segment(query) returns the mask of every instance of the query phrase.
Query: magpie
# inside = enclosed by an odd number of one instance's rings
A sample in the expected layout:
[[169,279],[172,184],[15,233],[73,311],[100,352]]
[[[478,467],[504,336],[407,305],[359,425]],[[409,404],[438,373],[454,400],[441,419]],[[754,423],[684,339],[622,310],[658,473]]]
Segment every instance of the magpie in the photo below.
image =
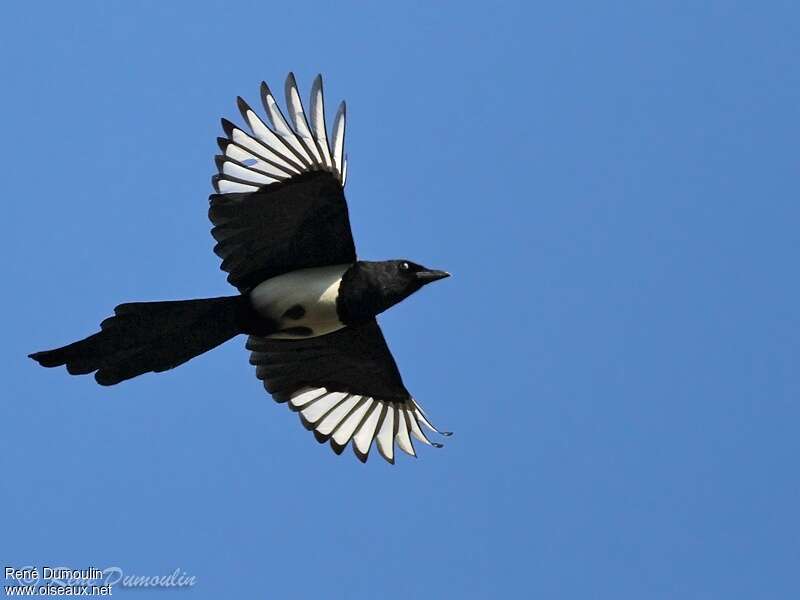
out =
[[450,276],[448,272],[426,268],[410,260],[365,261],[357,259],[344,192],[348,163],[344,151],[346,104],[340,103],[329,138],[326,125],[322,79],[319,74],[313,82],[307,118],[293,73],[289,73],[285,85],[288,122],[266,83],[262,82],[260,92],[269,125],[240,97],[236,101],[249,132],[222,118],[225,137],[217,140],[222,153],[215,157],[218,173],[211,179],[215,192],[209,197],[214,252],[222,259],[221,268],[239,293],[231,296],[188,300],[124,303],[100,324],[100,332],[66,346],[28,355],[44,367],[64,366],[73,375],[93,373],[98,384],[110,386],[146,373],[167,371],[243,333],[258,379],[277,402],[287,404],[319,441],[340,454],[351,441],[354,454],[365,463],[373,442],[384,459],[394,464],[394,444],[409,455],[417,456],[411,438],[438,448],[423,431],[423,426],[436,433],[450,435],[435,428],[405,386],[375,317],[430,283]]

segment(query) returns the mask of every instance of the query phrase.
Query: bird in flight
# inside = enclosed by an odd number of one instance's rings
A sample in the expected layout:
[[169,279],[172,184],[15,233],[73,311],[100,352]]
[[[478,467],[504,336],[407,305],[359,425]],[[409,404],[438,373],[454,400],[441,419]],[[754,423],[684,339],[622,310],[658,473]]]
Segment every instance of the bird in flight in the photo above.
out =
[[261,98],[269,125],[240,97],[237,104],[250,132],[222,119],[226,138],[217,138],[222,154],[218,154],[209,211],[215,252],[222,260],[221,268],[239,293],[231,296],[190,300],[124,303],[100,324],[101,331],[67,346],[28,355],[44,367],[65,366],[71,375],[92,373],[100,385],[113,385],[145,373],[167,371],[239,335],[248,335],[246,346],[257,377],[277,402],[287,403],[320,443],[327,443],[339,455],[350,442],[357,457],[365,463],[373,442],[384,459],[394,464],[395,446],[416,457],[412,439],[441,448],[423,432],[423,428],[448,436],[434,427],[406,388],[375,317],[428,284],[449,276],[447,272],[427,268],[409,260],[365,261],[357,259],[344,192],[348,164],[344,149],[346,105],[341,102],[328,137],[321,75],[313,81],[308,114],[304,109],[294,76],[290,73],[285,84],[288,122],[266,83],[261,84]]

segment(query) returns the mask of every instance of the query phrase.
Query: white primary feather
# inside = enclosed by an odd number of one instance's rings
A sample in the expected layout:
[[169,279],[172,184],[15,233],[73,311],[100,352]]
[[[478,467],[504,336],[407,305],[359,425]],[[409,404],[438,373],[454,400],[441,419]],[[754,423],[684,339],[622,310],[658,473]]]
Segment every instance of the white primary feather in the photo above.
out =
[[395,415],[396,409],[392,406],[388,406],[386,415],[376,437],[377,445],[381,455],[391,463],[394,459],[394,446],[393,442]]
[[309,423],[314,424],[328,412],[332,408],[348,394],[342,392],[333,392],[322,397],[312,402],[302,409],[301,413]]
[[349,397],[342,402],[319,422],[316,428],[318,432],[324,435],[330,435],[339,423],[342,422],[347,415],[363,396],[354,395]]
[[256,155],[272,161],[282,167],[289,175],[301,173],[303,167],[297,164],[296,160],[287,157],[285,148],[279,147],[284,152],[277,152],[274,147],[259,141],[238,128],[234,128],[231,133],[230,139],[235,143],[251,151]]
[[304,164],[308,170],[312,170],[313,160],[294,132],[289,126],[284,117],[280,108],[271,91],[264,81],[262,83],[262,103],[272,124],[275,132]]
[[354,435],[353,440],[356,448],[363,454],[368,454],[374,435],[380,419],[385,408],[383,404],[378,402]]
[[262,185],[267,185],[279,180],[247,168],[230,161],[225,161],[222,167],[221,173],[251,184]]
[[416,456],[416,454],[409,436],[405,412],[401,407],[397,411],[397,432],[395,438],[400,449],[412,456]]
[[346,105],[343,101],[338,108],[334,121],[333,130],[333,157],[334,169],[339,175],[340,180],[343,180],[344,174],[343,156],[344,152],[344,142],[346,119]]
[[414,402],[415,408],[414,413],[416,417],[418,422],[422,422],[427,428],[434,432],[439,433],[443,433],[437,429],[429,422],[424,414],[421,410],[418,404],[412,400]]
[[[278,155],[286,162],[297,164],[304,162],[305,156],[292,151],[287,145],[282,142],[283,136],[280,131],[275,132],[267,126],[255,112],[243,99],[239,98],[240,109],[252,132],[255,137],[269,147],[274,153]],[[285,121],[282,122],[285,127]]]
[[286,78],[285,89],[286,101],[289,112],[290,119],[294,132],[316,166],[324,166],[315,141],[311,133],[294,76],[291,72]]
[[230,141],[225,148],[225,156],[245,165],[252,169],[263,173],[278,180],[286,179],[288,175],[285,170],[265,160],[256,154]]
[[310,115],[313,134],[320,150],[325,167],[329,170],[333,168],[332,160],[329,145],[328,146],[324,107],[324,96],[321,75],[317,75],[312,85],[310,106],[311,110]]
[[364,415],[367,411],[374,403],[371,398],[366,398],[362,404],[356,408],[354,412],[340,425],[334,433],[332,438],[339,446],[343,446],[347,444]]
[[443,435],[451,435],[435,429],[424,415],[418,403],[412,398],[399,402],[340,392],[331,392],[324,388],[307,387],[297,391],[290,399],[290,404],[300,411],[308,426],[314,429],[320,441],[330,440],[338,452],[351,441],[360,459],[365,460],[374,441],[382,457],[393,464],[395,459],[394,443],[406,454],[417,457],[411,436],[428,445],[439,448],[443,445],[433,442],[423,433],[420,423]]
[[247,193],[256,191],[260,188],[254,185],[249,185],[223,179],[219,179],[216,186],[217,191],[222,194],[233,193]]
[[301,407],[315,399],[320,397],[328,392],[326,388],[303,388],[291,396],[290,403],[296,407]]
[[428,445],[435,446],[425,435],[420,428],[418,424],[415,416],[412,409],[405,409],[404,411],[408,418],[407,420],[409,424],[411,434],[420,441]]
[[347,162],[344,151],[346,108],[342,101],[334,121],[333,130],[329,136],[326,126],[322,78],[318,74],[312,85],[309,114],[305,111],[294,75],[290,73],[285,84],[286,102],[289,118],[288,122],[269,87],[262,81],[261,98],[270,124],[264,121],[242,98],[238,99],[239,109],[252,133],[248,133],[226,122],[223,123],[231,143],[224,145],[224,158],[219,165],[220,176],[215,187],[219,193],[246,193],[306,172],[320,170],[331,171],[344,187],[347,176]]

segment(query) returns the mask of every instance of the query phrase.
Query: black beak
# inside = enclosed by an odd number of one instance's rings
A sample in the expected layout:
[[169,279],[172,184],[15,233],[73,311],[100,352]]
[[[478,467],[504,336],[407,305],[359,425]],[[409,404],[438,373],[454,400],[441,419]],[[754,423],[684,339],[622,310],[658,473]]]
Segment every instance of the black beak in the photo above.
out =
[[424,284],[446,278],[450,276],[449,272],[438,270],[426,270],[422,271],[418,271],[415,276]]

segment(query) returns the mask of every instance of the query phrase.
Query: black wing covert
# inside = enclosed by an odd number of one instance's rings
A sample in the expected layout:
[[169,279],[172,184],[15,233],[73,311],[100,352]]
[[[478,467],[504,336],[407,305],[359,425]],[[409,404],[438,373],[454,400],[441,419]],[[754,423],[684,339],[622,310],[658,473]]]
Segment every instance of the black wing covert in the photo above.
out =
[[210,196],[209,217],[213,224],[212,233],[217,242],[214,250],[223,260],[221,268],[229,273],[228,281],[244,292],[268,278],[298,269],[355,262],[356,256],[343,189],[346,179],[347,162],[344,153],[345,105],[341,104],[335,119],[331,147],[327,137],[321,76],[316,78],[312,87],[310,121],[306,118],[294,77],[291,73],[286,82],[286,95],[291,125],[287,122],[268,87],[262,82],[261,97],[271,125],[267,125],[243,99],[238,99],[239,108],[251,131],[247,133],[224,119],[222,125],[228,137],[217,140],[223,153],[215,158],[219,172],[212,180],[217,193]]
[[377,322],[373,320],[364,324],[348,327],[323,336],[299,340],[277,340],[250,336],[246,347],[252,351],[250,362],[257,367],[256,375],[277,402],[288,402],[291,409],[299,413],[303,425],[312,432],[320,443],[328,442],[338,455],[352,439],[354,452],[363,463],[367,460],[371,445],[374,439],[380,453],[389,462],[394,463],[394,441],[406,453],[416,457],[410,435],[429,445],[441,446],[430,441],[421,430],[420,423],[441,434],[427,419],[418,403],[412,398],[405,386]]

